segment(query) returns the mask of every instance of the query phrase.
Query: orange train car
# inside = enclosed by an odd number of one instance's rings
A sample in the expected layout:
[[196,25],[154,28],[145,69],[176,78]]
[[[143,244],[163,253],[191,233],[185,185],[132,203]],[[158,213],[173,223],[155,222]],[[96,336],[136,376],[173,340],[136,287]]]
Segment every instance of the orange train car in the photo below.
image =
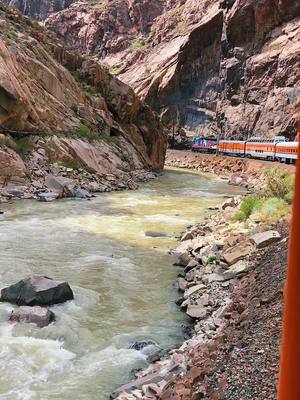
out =
[[298,142],[287,142],[284,136],[277,136],[271,139],[252,138],[246,141],[242,141],[220,140],[218,146],[219,153],[227,155],[233,155],[242,157],[257,158],[261,159],[291,163],[295,162],[298,157]]
[[288,159],[291,162],[295,162],[296,159],[297,161],[298,155],[298,151],[299,145],[298,147],[298,142],[281,142],[276,145],[274,158],[279,161],[283,161],[287,162]]
[[220,140],[218,146],[219,153],[222,153],[230,155],[234,155],[245,156],[245,151],[246,141],[236,141],[224,140]]
[[260,158],[270,160],[274,160],[274,159],[276,144],[280,142],[285,142],[286,138],[279,136],[277,136],[271,139],[263,139],[254,137],[246,142],[245,152],[245,156],[247,157],[256,158]]

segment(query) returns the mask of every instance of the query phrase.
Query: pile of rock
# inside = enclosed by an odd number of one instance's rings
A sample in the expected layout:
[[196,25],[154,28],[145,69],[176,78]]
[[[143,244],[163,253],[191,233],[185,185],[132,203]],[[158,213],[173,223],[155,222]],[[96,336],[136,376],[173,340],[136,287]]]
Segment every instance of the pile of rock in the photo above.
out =
[[227,180],[228,184],[239,186],[251,190],[257,188],[257,185],[262,186],[264,179],[261,166],[259,161],[232,157],[226,157],[219,155],[196,154],[189,151],[184,151],[168,150],[166,160],[166,165],[172,167],[189,169],[205,173],[213,173]]
[[50,174],[45,177],[45,186],[47,187],[48,191],[38,193],[38,200],[48,202],[56,199],[65,197],[83,199],[90,199],[92,196],[87,190],[83,189],[79,186],[77,182],[72,179],[65,177],[59,176],[55,176]]
[[157,177],[156,173],[143,170],[137,170],[126,173],[121,171],[118,175],[110,174],[98,174],[86,171],[82,168],[76,169],[56,165],[48,166],[44,168],[32,168],[30,182],[28,185],[11,184],[0,188],[0,203],[4,203],[11,200],[34,199],[44,202],[50,202],[62,198],[85,199],[90,199],[94,197],[93,193],[98,193],[127,190],[137,190],[140,182],[146,182]]
[[174,264],[184,267],[183,273],[181,273],[177,280],[177,289],[184,294],[177,300],[177,304],[192,318],[196,320],[195,331],[203,340],[212,338],[217,333],[218,329],[221,325],[220,320],[230,300],[231,288],[236,285],[236,281],[245,275],[251,268],[251,256],[255,254],[256,258],[261,249],[281,239],[280,234],[276,231],[269,230],[251,235],[247,235],[243,232],[237,232],[226,235],[224,230],[218,230],[208,235],[186,240],[174,253],[176,259]]
[[55,320],[55,314],[47,307],[74,299],[73,293],[68,283],[66,282],[58,282],[47,277],[39,276],[32,276],[17,283],[1,290],[0,302],[8,302],[20,306],[13,310],[10,316],[10,320],[14,322],[34,323],[40,327],[46,326]]
[[[248,274],[268,246],[281,240],[281,234],[260,223],[253,222],[249,227],[245,228],[244,224],[232,222],[232,217],[237,212],[241,197],[228,200],[219,208],[218,212],[208,218],[204,222],[191,227],[182,235],[180,246],[172,252],[174,259],[174,264],[183,268],[177,279],[176,286],[180,294],[176,304],[194,321],[195,335],[178,349],[170,352],[168,356],[151,365],[144,371],[138,373],[135,381],[118,389],[112,394],[112,398],[123,400],[186,399],[192,399],[191,382],[202,373],[199,368],[193,367],[191,360],[200,349],[204,351],[217,340],[222,338],[222,330],[232,317],[230,311],[232,291],[239,285],[241,278]],[[237,311],[241,314],[240,318],[246,318],[243,309]],[[184,382],[186,378],[186,384],[176,384],[177,381]]]

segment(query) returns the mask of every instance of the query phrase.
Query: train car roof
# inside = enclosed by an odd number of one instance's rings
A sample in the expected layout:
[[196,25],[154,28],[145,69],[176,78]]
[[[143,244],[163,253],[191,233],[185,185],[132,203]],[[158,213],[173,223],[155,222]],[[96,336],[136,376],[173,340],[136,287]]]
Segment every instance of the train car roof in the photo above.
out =
[[219,143],[244,143],[247,141],[233,140],[220,140]]
[[272,138],[268,138],[254,137],[247,140],[247,142],[254,143],[268,143],[285,142],[286,140],[287,139],[283,136],[275,136]]
[[299,142],[277,142],[277,146],[288,147],[297,147],[299,144]]

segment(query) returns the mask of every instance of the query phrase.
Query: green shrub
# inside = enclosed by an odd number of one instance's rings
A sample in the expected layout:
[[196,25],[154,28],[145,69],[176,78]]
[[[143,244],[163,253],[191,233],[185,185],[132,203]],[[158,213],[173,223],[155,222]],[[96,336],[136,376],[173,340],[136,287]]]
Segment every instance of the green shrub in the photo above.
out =
[[79,123],[81,124],[75,129],[71,131],[65,132],[61,131],[57,131],[55,134],[59,137],[66,138],[82,139],[90,142],[97,141],[102,141],[111,144],[119,145],[119,138],[116,136],[107,136],[100,133],[101,132],[91,130],[88,126],[83,123]]
[[246,219],[248,219],[254,210],[259,208],[262,202],[261,199],[256,196],[248,196],[243,199],[241,204],[240,207],[240,211],[245,215]]
[[270,198],[265,200],[262,205],[259,211],[261,216],[261,220],[268,222],[276,221],[285,216],[289,214],[290,210],[290,207],[285,200],[274,197],[275,198]]
[[79,127],[76,129],[72,131],[66,133],[62,133],[63,136],[75,138],[84,139],[88,141],[92,141],[98,138],[99,136],[98,134],[94,132],[86,125],[82,123],[80,123]]
[[29,153],[33,150],[34,146],[30,138],[26,137],[19,139],[16,142],[15,149],[18,154],[22,157],[23,157]]
[[66,160],[59,161],[59,164],[67,168],[70,168],[74,170],[77,170],[81,168],[84,168],[84,166],[80,160],[76,159],[64,159]]
[[98,172],[93,168],[91,167],[86,165],[82,160],[74,158],[70,159],[66,159],[61,161],[59,161],[59,164],[67,168],[70,168],[74,170],[82,169],[91,174],[95,174]]
[[100,135],[98,138],[103,141],[109,144],[118,144],[119,142],[118,137],[114,136],[110,136]]
[[290,211],[290,207],[288,203],[283,199],[275,197],[262,199],[258,197],[253,196],[249,196],[244,198],[242,202],[240,207],[240,211],[235,214],[234,219],[233,217],[234,222],[246,222],[251,215],[257,214],[259,220],[267,222],[274,222],[278,220],[287,215]]
[[217,259],[216,256],[212,255],[208,257],[207,263],[210,264],[214,263]]
[[71,109],[76,115],[78,112],[78,108],[77,104],[73,103],[75,104],[72,104]]
[[240,211],[236,213],[233,219],[234,222],[239,222],[246,221],[247,219],[246,214],[245,216],[244,212]]
[[294,186],[294,179],[292,174],[288,171],[281,168],[272,168],[265,171],[265,175],[267,182],[266,188],[263,193],[263,197],[270,198],[275,197],[284,200],[290,204],[292,200],[293,196]]
[[255,212],[258,214],[259,219],[270,222],[274,222],[287,215],[290,211],[289,205],[292,201],[294,188],[294,179],[292,174],[288,171],[281,168],[270,168],[265,171],[266,183],[266,188],[261,191],[257,196],[248,196],[243,199],[240,206],[240,211],[234,216],[233,221],[238,222],[247,221],[250,216]]
[[94,168],[89,166],[85,166],[84,168],[88,173],[92,174],[96,174],[97,172],[95,168],[94,170]]
[[77,136],[80,137],[84,138],[86,137],[90,137],[91,133],[91,131],[89,127],[82,123],[81,123],[78,128],[76,132]]
[[131,43],[130,48],[133,49],[140,49],[144,47],[146,43],[146,42],[144,37],[140,37],[138,38]]
[[110,70],[110,73],[114,75],[118,75],[120,72],[122,68],[119,66],[114,66],[116,67],[112,67]]
[[76,72],[75,70],[72,74],[74,78],[77,82],[81,82],[82,79],[81,76],[80,72],[76,70]]
[[100,94],[99,93],[98,89],[94,86],[87,84],[86,85],[85,83],[84,88],[86,92],[87,93],[93,96],[98,95],[96,94]]
[[246,196],[242,201],[240,207],[240,211],[236,213],[236,214],[233,219],[236,222],[240,222],[245,221],[250,217],[254,210],[258,210],[261,207],[262,201],[259,197],[255,196]]

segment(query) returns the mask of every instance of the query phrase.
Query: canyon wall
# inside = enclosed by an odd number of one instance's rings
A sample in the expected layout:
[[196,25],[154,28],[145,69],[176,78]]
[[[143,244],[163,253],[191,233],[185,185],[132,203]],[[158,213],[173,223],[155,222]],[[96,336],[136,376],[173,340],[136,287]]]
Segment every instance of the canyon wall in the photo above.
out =
[[4,3],[12,7],[15,7],[21,11],[25,15],[38,20],[44,20],[51,14],[62,10],[70,6],[74,0],[3,0]]
[[84,53],[92,54],[104,61],[119,78],[133,87],[140,97],[161,114],[164,121],[171,126],[180,124],[192,132],[214,133],[219,136],[239,138],[253,136],[272,136],[280,134],[293,138],[296,133],[296,125],[299,118],[298,105],[300,101],[300,5],[298,0],[226,0],[219,1],[207,0],[156,1],[144,0],[108,0],[94,4],[77,2],[62,12],[51,15],[46,23],[71,46],[79,46]]
[[[163,168],[166,146],[166,137],[158,117],[148,106],[139,99],[131,88],[110,74],[107,68],[94,59],[83,57],[75,52],[67,51],[55,36],[37,23],[23,16],[16,10],[0,6],[0,128],[1,164],[0,182],[12,178],[25,177],[26,167],[15,149],[20,149],[23,140],[27,138],[33,151],[38,147],[39,153],[35,155],[36,159],[46,154],[49,163],[78,159],[81,164],[88,167],[97,173],[125,173],[143,169],[159,171]],[[12,130],[12,135],[7,134]]]

